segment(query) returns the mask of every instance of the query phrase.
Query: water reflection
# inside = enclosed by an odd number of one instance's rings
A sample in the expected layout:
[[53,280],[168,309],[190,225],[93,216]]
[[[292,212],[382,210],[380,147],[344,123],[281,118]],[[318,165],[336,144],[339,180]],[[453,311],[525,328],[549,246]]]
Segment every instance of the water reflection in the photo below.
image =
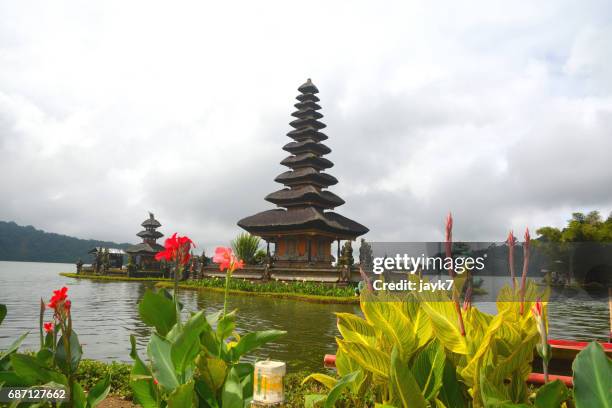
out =
[[[140,321],[137,312],[137,303],[151,283],[76,280],[59,276],[57,272],[74,270],[74,265],[35,263],[0,262],[0,302],[8,305],[8,314],[0,329],[0,348],[4,348],[22,332],[31,331],[25,343],[25,348],[34,349],[38,348],[38,312],[40,297],[47,299],[53,289],[65,285],[69,285],[75,317],[74,326],[84,344],[84,357],[109,361],[114,360],[129,361],[129,335],[135,334],[139,348],[144,349],[151,330]],[[267,345],[251,358],[273,358],[287,361],[290,369],[321,370],[323,354],[335,352],[336,320],[334,312],[359,313],[358,305],[327,305],[257,297],[231,296],[228,307],[239,309],[237,321],[239,330],[244,331],[271,329],[285,330],[289,333],[275,342]],[[607,301],[596,300],[575,296],[565,303],[556,303],[550,310],[551,337],[586,340],[596,338],[605,341],[608,331]],[[222,293],[184,291],[179,294],[187,312],[205,308],[209,312],[220,310],[223,305]],[[491,313],[495,311],[495,303],[483,303],[482,307]]]

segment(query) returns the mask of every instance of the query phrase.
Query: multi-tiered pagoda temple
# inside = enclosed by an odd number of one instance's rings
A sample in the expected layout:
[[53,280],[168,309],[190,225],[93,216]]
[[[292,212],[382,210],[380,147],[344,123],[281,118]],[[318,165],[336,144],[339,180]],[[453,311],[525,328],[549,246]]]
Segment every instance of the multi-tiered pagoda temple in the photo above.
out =
[[155,241],[163,236],[163,234],[157,230],[162,224],[155,218],[153,214],[149,212],[149,218],[143,221],[141,225],[145,229],[137,234],[144,241],[141,243],[130,247],[125,251],[129,254],[138,257],[136,261],[140,268],[145,269],[158,269],[159,263],[154,258],[155,254],[165,249]]
[[287,187],[268,195],[264,199],[282,208],[265,211],[238,221],[238,225],[254,235],[260,236],[269,243],[275,243],[274,265],[282,267],[330,267],[332,262],[331,247],[333,241],[352,240],[368,232],[368,228],[335,212],[329,211],[345,203],[340,197],[325,189],[338,183],[338,179],[323,171],[332,167],[334,163],[323,157],[332,150],[321,142],[329,137],[320,131],[327,126],[318,120],[323,117],[320,111],[317,87],[309,79],[299,87],[298,103],[294,105],[297,109],[292,115],[297,118],[289,124],[295,129],[286,134],[293,140],[282,148],[291,154],[280,162],[291,169],[277,176],[275,180]]

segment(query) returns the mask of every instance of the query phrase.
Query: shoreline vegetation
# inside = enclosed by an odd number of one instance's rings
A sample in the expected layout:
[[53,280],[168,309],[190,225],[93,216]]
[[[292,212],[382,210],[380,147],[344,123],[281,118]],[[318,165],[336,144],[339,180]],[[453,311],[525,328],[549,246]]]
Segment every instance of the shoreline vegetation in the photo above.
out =
[[[355,294],[353,286],[340,286],[311,282],[287,282],[271,281],[263,283],[255,283],[247,280],[235,279],[230,279],[228,293],[235,295],[250,296],[258,296],[285,299],[324,304],[359,304],[359,298]],[[159,288],[172,288],[174,284],[172,279],[158,278],[142,278],[96,275],[87,275],[72,273],[60,273],[61,276],[72,278],[113,281],[156,282],[155,286]],[[213,277],[194,281],[184,281],[178,284],[179,289],[204,291],[224,293],[225,280]]]

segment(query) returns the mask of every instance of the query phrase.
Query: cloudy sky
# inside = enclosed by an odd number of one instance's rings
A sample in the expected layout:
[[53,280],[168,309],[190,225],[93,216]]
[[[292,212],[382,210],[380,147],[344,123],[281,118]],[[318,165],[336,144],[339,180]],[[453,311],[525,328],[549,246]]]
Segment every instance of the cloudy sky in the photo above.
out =
[[453,210],[457,240],[501,240],[508,229],[563,224],[571,212],[598,209],[607,216],[612,207],[612,11],[607,1],[420,1],[260,1],[228,2],[74,1],[44,2],[0,0],[0,219],[79,237],[135,242],[140,223],[152,210],[164,225],[162,232],[190,234],[202,248],[223,244],[239,232],[236,220],[273,206],[262,198],[280,187],[272,181],[280,171],[297,87],[310,76],[319,88],[334,167],[329,171],[341,181],[331,189],[348,202],[337,211],[370,227],[369,241],[440,240],[446,213]]

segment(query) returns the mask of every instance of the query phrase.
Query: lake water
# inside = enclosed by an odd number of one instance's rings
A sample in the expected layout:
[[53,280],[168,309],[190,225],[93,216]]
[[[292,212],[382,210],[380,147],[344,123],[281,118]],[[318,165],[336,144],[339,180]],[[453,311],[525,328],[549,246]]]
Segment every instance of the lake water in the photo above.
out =
[[[8,315],[0,327],[0,349],[4,348],[23,332],[31,331],[21,349],[38,349],[38,316],[40,297],[47,301],[52,291],[62,286],[68,286],[73,305],[74,327],[83,343],[84,357],[93,359],[129,361],[129,334],[135,334],[139,345],[143,351],[151,330],[140,321],[137,311],[137,303],[151,283],[80,280],[59,276],[58,272],[72,272],[75,268],[73,264],[10,262],[0,262],[0,302],[8,306]],[[240,330],[248,331],[270,329],[287,330],[287,335],[261,349],[256,357],[285,360],[291,370],[321,370],[323,354],[335,353],[336,319],[333,312],[359,313],[358,305],[326,305],[288,300],[234,295],[229,298],[229,309],[239,309],[237,324]],[[607,340],[609,326],[607,297],[596,299],[586,296],[576,296],[568,300],[551,304],[549,311],[551,337],[556,338],[586,340]],[[210,292],[182,291],[179,295],[187,310],[205,309],[209,312],[221,310],[223,301],[222,294]],[[479,307],[488,312],[495,312],[495,304],[482,302]],[[52,317],[47,311],[47,321]]]

